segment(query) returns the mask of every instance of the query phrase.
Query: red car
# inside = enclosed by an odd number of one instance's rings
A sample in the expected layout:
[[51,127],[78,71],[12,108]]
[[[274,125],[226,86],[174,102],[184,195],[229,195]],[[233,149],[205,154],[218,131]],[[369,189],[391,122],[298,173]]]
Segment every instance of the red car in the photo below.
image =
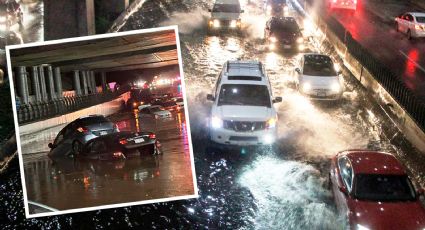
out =
[[387,153],[364,150],[351,150],[338,153],[332,160],[330,175],[330,183],[337,208],[340,214],[347,216],[348,224],[350,229],[363,230],[371,229],[375,230],[384,229],[418,229],[423,230],[425,227],[425,209],[422,205],[419,196],[423,194],[423,189],[415,190],[403,167],[393,155]]

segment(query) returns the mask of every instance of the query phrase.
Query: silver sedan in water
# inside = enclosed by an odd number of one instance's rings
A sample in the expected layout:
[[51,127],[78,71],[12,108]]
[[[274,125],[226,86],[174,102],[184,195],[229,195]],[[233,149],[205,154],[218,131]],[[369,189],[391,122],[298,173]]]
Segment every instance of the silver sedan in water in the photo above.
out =
[[63,128],[58,134],[55,139],[53,143],[49,143],[49,147],[51,150],[49,154],[51,156],[65,155],[74,154],[74,155],[79,154],[82,150],[83,146],[89,141],[100,136],[110,134],[115,132],[119,132],[118,128],[109,120],[102,115],[88,115],[90,116],[81,117],[75,120]]

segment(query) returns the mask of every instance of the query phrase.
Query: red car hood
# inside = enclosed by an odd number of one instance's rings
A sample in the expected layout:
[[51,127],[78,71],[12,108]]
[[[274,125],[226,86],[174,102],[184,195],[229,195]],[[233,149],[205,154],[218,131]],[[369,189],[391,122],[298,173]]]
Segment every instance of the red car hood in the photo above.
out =
[[359,224],[372,230],[387,229],[407,229],[416,230],[414,229],[423,230],[425,227],[425,210],[420,203],[420,201],[406,202],[370,202],[360,201],[351,201],[351,209],[353,212],[350,219],[351,225],[354,227]]

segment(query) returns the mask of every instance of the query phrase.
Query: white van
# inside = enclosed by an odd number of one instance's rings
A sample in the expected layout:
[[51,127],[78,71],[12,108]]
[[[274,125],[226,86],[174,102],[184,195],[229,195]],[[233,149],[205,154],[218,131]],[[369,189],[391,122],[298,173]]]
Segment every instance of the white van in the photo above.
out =
[[211,17],[208,24],[208,28],[210,32],[215,32],[223,30],[229,30],[240,31],[242,26],[241,19],[241,15],[244,11],[241,7],[239,0],[216,0],[214,4],[212,9],[209,9],[209,12],[211,12]]
[[232,146],[249,146],[270,145],[274,143],[277,137],[277,124],[278,116],[273,104],[283,101],[281,97],[273,98],[270,83],[262,63],[257,61],[229,61],[224,64],[223,69],[219,76],[214,93],[207,95],[207,99],[213,102],[210,119],[210,138],[213,143]]

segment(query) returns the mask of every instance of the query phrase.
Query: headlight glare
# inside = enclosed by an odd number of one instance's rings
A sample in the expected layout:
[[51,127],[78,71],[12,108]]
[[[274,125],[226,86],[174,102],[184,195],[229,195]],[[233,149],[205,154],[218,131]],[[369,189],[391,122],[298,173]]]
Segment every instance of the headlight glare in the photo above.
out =
[[274,43],[277,42],[277,38],[273,36],[271,36],[270,39],[270,41]]
[[339,83],[337,82],[336,82],[332,84],[331,89],[332,91],[337,93],[341,91],[341,87]]
[[297,43],[303,43],[304,42],[304,38],[303,37],[299,37],[298,39],[297,37]]
[[362,225],[358,224],[357,223],[356,230],[370,230],[370,229]]
[[310,83],[306,82],[307,83],[303,83],[302,86],[303,91],[306,92],[310,91],[311,89],[312,88]]
[[213,20],[213,26],[217,28],[218,27],[220,27],[220,21],[218,19],[214,19],[216,20]]
[[232,20],[230,23],[230,27],[232,28],[236,28],[237,26],[237,21],[236,20]]
[[213,116],[211,120],[211,127],[215,129],[222,128],[223,126],[223,120],[218,117],[214,116]]
[[266,125],[267,128],[275,128],[277,123],[277,116],[276,118],[272,117],[274,118],[269,118],[271,119],[267,120]]

